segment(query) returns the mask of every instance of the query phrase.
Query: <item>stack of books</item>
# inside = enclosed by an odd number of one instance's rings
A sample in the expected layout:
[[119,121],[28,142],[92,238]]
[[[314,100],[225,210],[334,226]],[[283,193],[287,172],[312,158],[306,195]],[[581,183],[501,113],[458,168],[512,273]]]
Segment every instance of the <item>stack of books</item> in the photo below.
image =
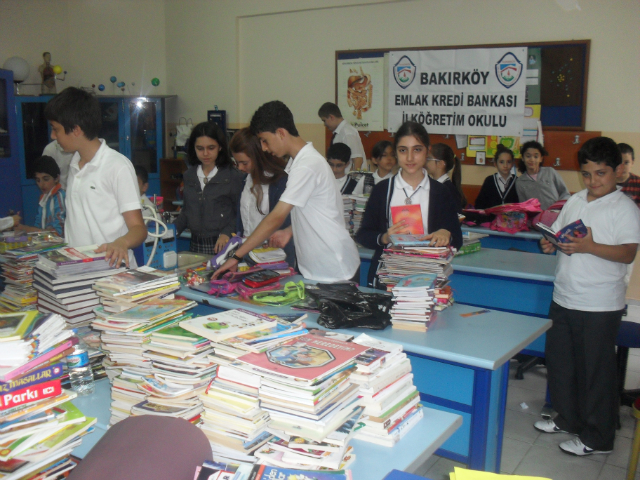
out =
[[265,269],[281,269],[288,270],[288,264],[286,264],[286,254],[284,250],[280,248],[266,247],[254,248],[249,254],[249,256],[256,265]]
[[358,358],[358,369],[352,376],[352,381],[360,385],[360,402],[365,410],[358,429],[355,434],[356,439],[391,447],[418,423],[423,416],[423,412],[419,403],[420,397],[413,380],[410,361],[402,351],[402,345],[376,340],[363,333],[353,342],[371,348]]
[[378,273],[380,281],[390,293],[395,285],[406,276],[427,273],[433,273],[437,275],[437,281],[434,288],[443,288],[447,285],[449,275],[454,272],[451,264],[455,251],[454,247],[429,247],[429,241],[422,241],[423,235],[391,235],[393,246],[384,250],[380,260],[381,264]]
[[350,195],[350,197],[353,201],[354,205],[353,207],[352,218],[353,234],[357,233],[360,227],[366,206],[369,196],[367,195]]
[[411,275],[402,278],[392,289],[394,305],[391,310],[391,320],[393,327],[403,329],[419,331],[426,331],[430,320],[433,309],[436,303],[435,292],[435,286],[437,279],[437,275],[426,273],[425,274]]
[[263,448],[257,450],[255,454],[261,463],[272,465],[313,470],[323,468],[340,470],[356,458],[348,444],[352,429],[363,411],[358,402],[359,387],[349,380],[356,367],[355,358],[369,348],[367,347],[311,334],[307,334],[291,340],[260,354],[248,354],[238,358],[238,368],[260,377],[259,392],[260,408],[268,412],[271,420],[268,426],[268,432],[274,435]]
[[456,251],[456,255],[463,255],[478,252],[481,248],[480,239],[489,236],[486,234],[482,234],[474,232],[470,232],[466,231],[468,232],[463,232],[463,245],[457,253]]
[[[59,315],[41,315],[34,311],[0,315],[0,322],[8,327],[0,331],[0,465],[3,479],[17,479],[39,475],[43,478],[53,478],[73,468],[75,464],[69,458],[71,451],[81,443],[81,437],[91,430],[96,418],[86,418],[70,401],[77,395],[73,392],[62,389],[63,361],[77,342],[71,330],[66,330],[66,322]],[[25,356],[25,350],[30,353]]]
[[218,459],[214,455],[214,461],[205,461],[202,466],[197,466],[193,480],[225,479],[244,480],[250,479],[255,480],[292,479],[305,480],[309,479],[322,480],[352,480],[351,470],[331,471],[320,472],[313,470],[306,470],[291,468],[285,468],[263,465],[256,465],[246,462],[241,462]]
[[353,213],[355,206],[355,202],[351,197],[351,195],[342,195],[343,203],[343,216],[346,228],[352,236],[355,232],[353,222]]
[[180,288],[178,277],[176,273],[168,273],[145,266],[121,272],[96,281],[92,288],[100,299],[101,307],[95,312],[100,316],[104,316],[110,313],[122,312],[155,299],[169,299],[173,298],[172,294]]
[[33,286],[33,278],[34,266],[38,260],[38,253],[57,248],[65,245],[62,238],[50,235],[39,235],[30,237],[31,244],[10,250],[0,255],[0,263],[2,267],[2,275],[5,285],[5,289],[0,295],[0,313],[6,313],[33,309],[37,299],[37,293]]
[[104,253],[98,254],[94,251],[98,246],[93,246],[73,248],[65,247],[44,252],[38,255],[38,260],[34,269],[34,287],[38,293],[37,306],[40,311],[45,312],[56,313],[64,317],[69,325],[75,328],[89,325],[95,317],[94,310],[99,303],[99,298],[91,286],[100,278],[111,275],[124,269],[112,269],[104,259]]

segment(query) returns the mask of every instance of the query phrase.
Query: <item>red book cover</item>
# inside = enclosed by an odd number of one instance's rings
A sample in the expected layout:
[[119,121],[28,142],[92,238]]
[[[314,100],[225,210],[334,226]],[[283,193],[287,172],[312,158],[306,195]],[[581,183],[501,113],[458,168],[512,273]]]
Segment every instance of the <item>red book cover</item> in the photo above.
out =
[[9,393],[0,396],[0,410],[4,410],[27,404],[60,395],[62,392],[60,379],[56,379],[27,387],[23,389]]
[[405,221],[406,229],[400,233],[404,234],[421,235],[425,233],[422,219],[421,208],[420,204],[413,204],[409,205],[404,205],[391,207],[392,222],[394,225],[403,220]]
[[370,348],[350,342],[345,342],[309,334],[298,337],[262,353],[252,353],[241,356],[238,360],[253,366],[278,374],[310,381],[322,377],[355,359],[359,355]]

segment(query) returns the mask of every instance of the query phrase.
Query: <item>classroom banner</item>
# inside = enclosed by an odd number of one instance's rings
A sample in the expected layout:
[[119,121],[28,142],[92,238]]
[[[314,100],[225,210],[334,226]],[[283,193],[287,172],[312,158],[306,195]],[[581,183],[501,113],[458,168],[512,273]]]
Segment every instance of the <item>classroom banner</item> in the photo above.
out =
[[429,133],[452,134],[514,136],[522,135],[525,103],[527,47],[512,47],[510,48],[406,51],[390,52],[389,65],[388,129],[393,132],[406,120],[416,121],[424,125]]
[[384,127],[384,58],[380,56],[375,58],[366,58],[344,59],[337,61],[337,84],[338,104],[344,119],[360,131],[382,131]]

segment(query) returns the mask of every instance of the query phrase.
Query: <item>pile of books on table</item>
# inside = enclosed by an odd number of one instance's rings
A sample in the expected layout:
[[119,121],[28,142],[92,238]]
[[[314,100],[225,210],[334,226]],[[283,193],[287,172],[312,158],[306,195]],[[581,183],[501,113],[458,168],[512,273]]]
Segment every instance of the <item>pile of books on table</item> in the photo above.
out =
[[113,269],[105,259],[104,253],[95,253],[96,245],[82,247],[64,247],[40,253],[34,271],[34,287],[38,293],[37,307],[39,311],[56,313],[64,317],[69,325],[75,328],[89,325],[95,317],[94,309],[100,302],[97,294],[92,287],[97,280],[103,277],[112,275],[125,269]]
[[343,205],[343,216],[345,224],[345,228],[349,231],[350,235],[354,233],[353,217],[353,213],[355,206],[355,202],[350,195],[342,195]]
[[35,311],[0,315],[0,321],[5,326],[0,333],[0,470],[3,480],[38,477],[43,479],[53,478],[73,468],[75,464],[69,458],[71,451],[81,443],[81,437],[91,431],[96,419],[86,417],[69,401],[76,397],[75,393],[61,388],[61,379],[65,357],[72,352],[77,340],[71,330],[67,330],[65,320],[58,315],[42,315]]
[[391,235],[393,247],[385,249],[380,259],[381,264],[378,273],[381,283],[385,285],[388,292],[392,292],[394,287],[403,279],[408,276],[428,273],[437,275],[434,285],[435,301],[435,310],[441,310],[454,302],[451,290],[447,285],[449,275],[454,272],[451,264],[455,251],[454,247],[430,247],[428,241],[420,240],[424,235]]
[[252,250],[248,255],[251,260],[256,263],[255,265],[265,269],[280,271],[284,273],[289,273],[288,268],[289,267],[286,261],[286,254],[284,250],[280,248],[268,247],[260,247]]
[[350,197],[354,202],[352,218],[353,234],[357,233],[360,227],[369,196],[359,195],[350,195]]
[[412,275],[402,278],[392,289],[394,305],[391,310],[391,321],[394,328],[419,331],[426,331],[434,308],[437,302],[436,298],[435,287],[438,275],[426,273],[424,274]]
[[357,359],[358,365],[357,370],[352,376],[352,381],[360,386],[360,403],[365,407],[359,427],[354,435],[356,439],[391,447],[395,445],[400,439],[418,423],[423,416],[423,412],[419,403],[419,393],[413,382],[410,361],[402,351],[402,345],[377,340],[363,334],[355,338],[354,342],[371,348]]
[[486,234],[480,234],[480,233],[465,231],[467,232],[463,232],[463,244],[459,251],[455,255],[463,255],[478,252],[481,248],[480,239],[489,236]]
[[33,287],[33,280],[34,266],[38,260],[38,254],[65,245],[62,238],[48,234],[30,236],[31,244],[10,250],[0,255],[0,263],[2,267],[2,275],[5,286],[4,290],[0,295],[0,313],[6,313],[33,309],[37,299],[37,292]]
[[321,480],[350,480],[353,478],[350,470],[332,471],[326,471],[322,472],[290,468],[283,468],[274,466],[260,465],[256,465],[249,463],[229,461],[205,461],[202,465],[197,467],[194,476],[194,480],[226,479],[241,480],[264,480],[289,479],[306,480],[310,479]]

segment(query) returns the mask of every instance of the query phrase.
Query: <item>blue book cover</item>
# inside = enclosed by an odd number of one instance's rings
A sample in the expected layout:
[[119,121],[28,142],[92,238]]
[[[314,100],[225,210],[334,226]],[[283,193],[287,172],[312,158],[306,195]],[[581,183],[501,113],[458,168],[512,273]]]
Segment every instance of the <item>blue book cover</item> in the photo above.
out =
[[352,478],[350,470],[333,471],[301,470],[290,468],[285,468],[262,465],[255,465],[250,479],[255,480],[288,480],[292,478],[299,480],[349,480]]
[[435,283],[438,275],[434,274],[425,273],[423,274],[412,275],[405,277],[399,281],[395,288],[425,288],[430,289],[434,288]]
[[19,378],[10,380],[5,382],[0,381],[0,394],[5,394],[37,384],[59,378],[63,372],[63,366],[61,362],[53,365],[48,366],[27,374]]

